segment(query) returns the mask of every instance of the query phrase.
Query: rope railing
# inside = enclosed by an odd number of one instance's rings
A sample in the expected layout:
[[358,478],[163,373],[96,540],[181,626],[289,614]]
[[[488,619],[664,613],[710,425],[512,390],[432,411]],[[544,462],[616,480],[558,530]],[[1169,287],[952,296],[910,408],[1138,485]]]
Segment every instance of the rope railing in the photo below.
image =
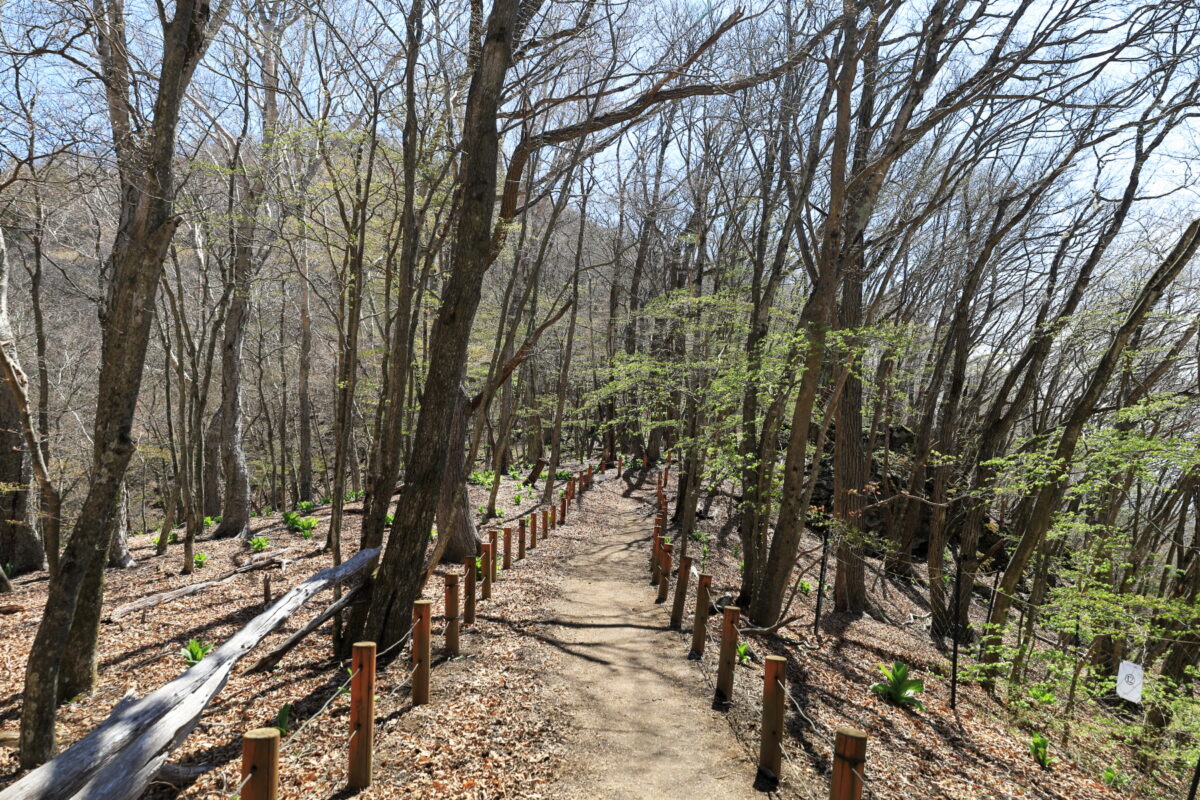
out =
[[[416,600],[413,626],[381,652],[372,641],[354,644],[353,665],[347,676],[314,714],[310,716],[281,744],[281,731],[275,727],[258,728],[243,734],[242,777],[231,797],[243,800],[273,800],[278,794],[280,779],[280,756],[288,751],[294,754],[303,732],[332,707],[334,700],[348,693],[350,697],[350,732],[346,739],[348,750],[347,787],[353,791],[368,788],[373,780],[373,742],[378,723],[374,710],[378,661],[411,641],[413,667],[388,693],[394,697],[410,685],[413,706],[430,703],[430,675],[432,664],[431,600]],[[534,552],[538,527],[537,511],[541,512],[542,538],[567,521],[570,500],[582,503],[582,494],[594,485],[594,470],[590,464],[567,480],[560,503],[533,510],[520,520],[516,561],[526,558],[525,538],[527,529],[530,536],[529,552]],[[464,614],[459,614],[457,576],[446,576],[446,654],[451,657],[458,655],[459,624],[475,624],[475,562],[474,558],[465,560],[463,566],[468,578],[463,583],[467,593]],[[493,542],[484,545],[484,592],[481,599],[489,599],[499,554]],[[513,567],[511,529],[506,527],[503,562],[505,572]],[[301,760],[312,753],[303,752]]]
[[[788,689],[785,677],[786,658],[769,655],[764,669],[763,707],[760,725],[761,737],[755,788],[773,790],[778,784],[782,759],[796,769],[802,768],[785,743],[784,713],[788,707],[806,723],[821,743],[832,751],[833,761],[829,799],[834,800],[855,800],[862,797],[875,798],[880,797],[865,769],[868,734],[855,728],[837,728],[832,736],[813,720]],[[667,499],[665,474],[669,476],[669,465],[656,482],[655,534],[651,538],[651,565],[658,568],[662,580],[667,581],[674,573],[678,588],[685,588],[688,578],[695,578],[695,622],[691,633],[693,644],[689,657],[696,662],[702,676],[720,701],[723,695],[720,672],[715,677],[705,659],[705,647],[697,648],[696,643],[718,645],[728,652],[736,648],[738,635],[747,630],[723,625],[721,642],[714,638],[707,624],[709,576],[696,570],[689,562],[681,563],[678,570],[671,570],[672,562],[662,560],[671,553],[662,547],[661,539],[667,528]],[[1021,783],[1010,774],[1004,778],[1028,796],[1036,796],[1029,787]],[[975,578],[998,578],[999,572],[977,572]],[[893,559],[898,563],[916,567],[925,563],[904,559]],[[730,725],[736,738],[749,751],[736,725]],[[1010,597],[1017,605],[1034,606],[1021,598]],[[852,550],[850,554],[867,564],[866,556]],[[733,701],[732,692],[728,691],[723,694],[727,702]],[[765,778],[768,786],[760,785]]]

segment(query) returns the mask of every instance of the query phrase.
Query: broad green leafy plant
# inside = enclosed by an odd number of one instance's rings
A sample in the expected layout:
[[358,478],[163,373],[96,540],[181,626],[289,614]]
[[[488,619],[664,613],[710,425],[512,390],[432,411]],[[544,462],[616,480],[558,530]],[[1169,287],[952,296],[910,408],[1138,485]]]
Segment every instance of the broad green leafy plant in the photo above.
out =
[[194,639],[190,639],[185,646],[181,648],[179,652],[189,667],[195,666],[213,649],[213,645],[204,643],[200,640]]
[[921,711],[925,710],[923,703],[915,696],[924,690],[923,680],[909,678],[909,666],[902,662],[895,662],[890,668],[886,665],[879,665],[879,670],[885,676],[885,681],[873,684],[870,688],[872,692],[879,695],[892,704],[904,708],[911,708]]

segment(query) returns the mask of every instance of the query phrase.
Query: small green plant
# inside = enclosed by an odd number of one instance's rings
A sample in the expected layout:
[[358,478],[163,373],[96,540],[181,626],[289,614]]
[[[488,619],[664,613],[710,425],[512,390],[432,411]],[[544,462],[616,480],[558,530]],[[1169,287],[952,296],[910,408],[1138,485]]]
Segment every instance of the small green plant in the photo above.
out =
[[305,500],[297,503],[296,506],[296,510],[300,513],[307,514],[313,511],[316,507],[312,501]]
[[1131,781],[1131,777],[1121,772],[1117,764],[1112,764],[1105,768],[1101,775],[1101,780],[1106,786],[1119,789],[1127,787]]
[[1056,696],[1052,689],[1047,686],[1040,684],[1031,685],[1029,692],[1032,699],[1038,703],[1044,705],[1049,705],[1055,702]]
[[312,536],[318,521],[316,517],[302,517],[298,514],[294,512],[285,512],[283,515],[283,521],[288,530],[298,533],[305,539],[310,539]]
[[1029,746],[1030,753],[1036,763],[1044,769],[1048,769],[1057,759],[1049,754],[1049,741],[1047,737],[1039,732],[1033,732]]
[[482,504],[476,507],[477,512],[481,518],[485,520],[490,518],[486,504]]
[[518,506],[522,505],[523,501],[522,493],[518,492],[514,494],[513,499],[514,503]]
[[496,476],[494,472],[490,470],[478,470],[470,473],[467,480],[469,484],[481,486],[490,487],[494,481]]
[[0,566],[0,570],[2,570],[5,576],[11,578],[15,570],[14,564],[10,562],[7,562]]
[[345,493],[343,498],[343,502],[356,502],[365,498],[365,490],[352,490]]
[[572,477],[572,473],[568,470],[564,469],[558,469],[555,474],[555,478],[558,480],[568,480]]
[[286,737],[290,729],[292,713],[292,703],[284,703],[277,712],[271,727],[277,729],[282,737]]
[[204,525],[206,528],[211,526],[215,524],[219,524],[222,520],[222,516],[204,516]]
[[194,566],[198,569],[204,567],[209,559],[208,555],[202,552],[194,553],[193,560]]
[[183,658],[189,667],[195,666],[213,649],[213,645],[205,643],[196,639],[190,639],[185,646],[180,649],[179,653]]
[[691,538],[696,541],[702,543],[706,543],[711,539],[710,535],[699,530],[696,530],[691,533]]
[[909,678],[909,666],[901,662],[895,662],[890,668],[885,665],[879,665],[879,670],[885,677],[886,681],[873,684],[870,688],[872,692],[879,695],[892,704],[904,708],[911,708],[921,711],[926,710],[923,704],[915,695],[924,690],[924,681]]
[[710,549],[708,545],[701,545],[701,552],[700,567],[702,572],[707,571],[707,566],[710,556]]
[[394,515],[390,513],[386,515],[385,520],[387,525],[390,526],[394,523]]
[[[177,532],[173,531],[168,533],[167,544],[175,544],[179,542]],[[160,536],[156,536],[151,540],[153,545],[157,546],[160,540]]]
[[749,644],[745,642],[738,642],[736,652],[738,663],[743,665],[748,663],[750,659],[750,651]]
[[483,575],[483,570],[482,557],[478,555],[475,559],[476,576],[476,580],[481,580]]
[[811,594],[812,588],[811,583],[805,580],[801,580],[798,585],[798,589],[800,593],[807,596]]
[[268,537],[262,536],[255,536],[248,541],[253,552],[258,553],[265,551],[269,546],[269,541]]

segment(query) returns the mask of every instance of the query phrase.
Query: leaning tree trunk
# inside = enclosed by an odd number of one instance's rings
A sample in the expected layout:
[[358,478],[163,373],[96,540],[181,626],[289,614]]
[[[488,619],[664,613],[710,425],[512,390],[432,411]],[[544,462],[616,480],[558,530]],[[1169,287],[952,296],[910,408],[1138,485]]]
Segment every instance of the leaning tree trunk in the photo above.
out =
[[161,65],[154,85],[153,119],[136,133],[128,114],[133,101],[121,90],[138,80],[128,62],[124,10],[121,5],[98,2],[92,20],[100,66],[106,76],[107,98],[120,183],[118,223],[105,274],[109,277],[102,313],[101,346],[90,483],[54,580],[50,582],[45,612],[30,651],[25,676],[20,735],[20,764],[27,769],[48,760],[55,748],[55,720],[63,658],[69,643],[95,651],[95,640],[72,639],[78,610],[100,605],[104,566],[123,479],[134,450],[133,427],[155,303],[167,250],[179,221],[173,210],[176,131],[186,88],[214,30],[228,11],[227,3],[215,9],[207,2],[179,0],[169,21],[163,21]]
[[429,347],[429,364],[405,484],[399,498],[390,538],[375,580],[369,584],[369,602],[364,619],[355,628],[356,638],[376,641],[386,648],[400,639],[411,623],[411,610],[418,590],[433,514],[428,500],[440,491],[448,453],[465,443],[450,440],[449,431],[459,407],[455,397],[464,379],[470,330],[480,301],[483,276],[492,260],[492,228],[499,161],[499,137],[496,123],[505,76],[511,63],[515,28],[520,25],[518,0],[496,0],[489,15],[486,34],[469,92],[463,130],[459,218],[451,261],[453,268],[444,288]]
[[[480,542],[474,520],[466,486],[468,467],[465,447],[458,446],[447,453],[446,469],[438,496],[437,515],[437,525],[438,533],[436,546],[440,551],[434,553],[436,560],[459,564],[466,558],[478,555]],[[460,388],[456,400],[458,408],[451,421],[450,442],[465,442],[469,422],[468,411],[468,397]]]

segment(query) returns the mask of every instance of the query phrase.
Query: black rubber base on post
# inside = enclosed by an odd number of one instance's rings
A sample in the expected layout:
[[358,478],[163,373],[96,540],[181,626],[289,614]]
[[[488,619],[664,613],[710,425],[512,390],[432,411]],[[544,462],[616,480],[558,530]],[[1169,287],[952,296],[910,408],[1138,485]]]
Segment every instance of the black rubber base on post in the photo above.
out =
[[702,654],[694,650],[689,650],[687,657],[688,660],[692,660],[694,661],[702,659]]
[[756,777],[753,786],[754,789],[761,792],[773,792],[777,790],[779,785],[779,778],[768,770],[760,766],[757,770]]
[[713,710],[724,712],[729,711],[732,705],[732,701],[724,696],[720,691],[716,691],[714,697],[712,707]]

